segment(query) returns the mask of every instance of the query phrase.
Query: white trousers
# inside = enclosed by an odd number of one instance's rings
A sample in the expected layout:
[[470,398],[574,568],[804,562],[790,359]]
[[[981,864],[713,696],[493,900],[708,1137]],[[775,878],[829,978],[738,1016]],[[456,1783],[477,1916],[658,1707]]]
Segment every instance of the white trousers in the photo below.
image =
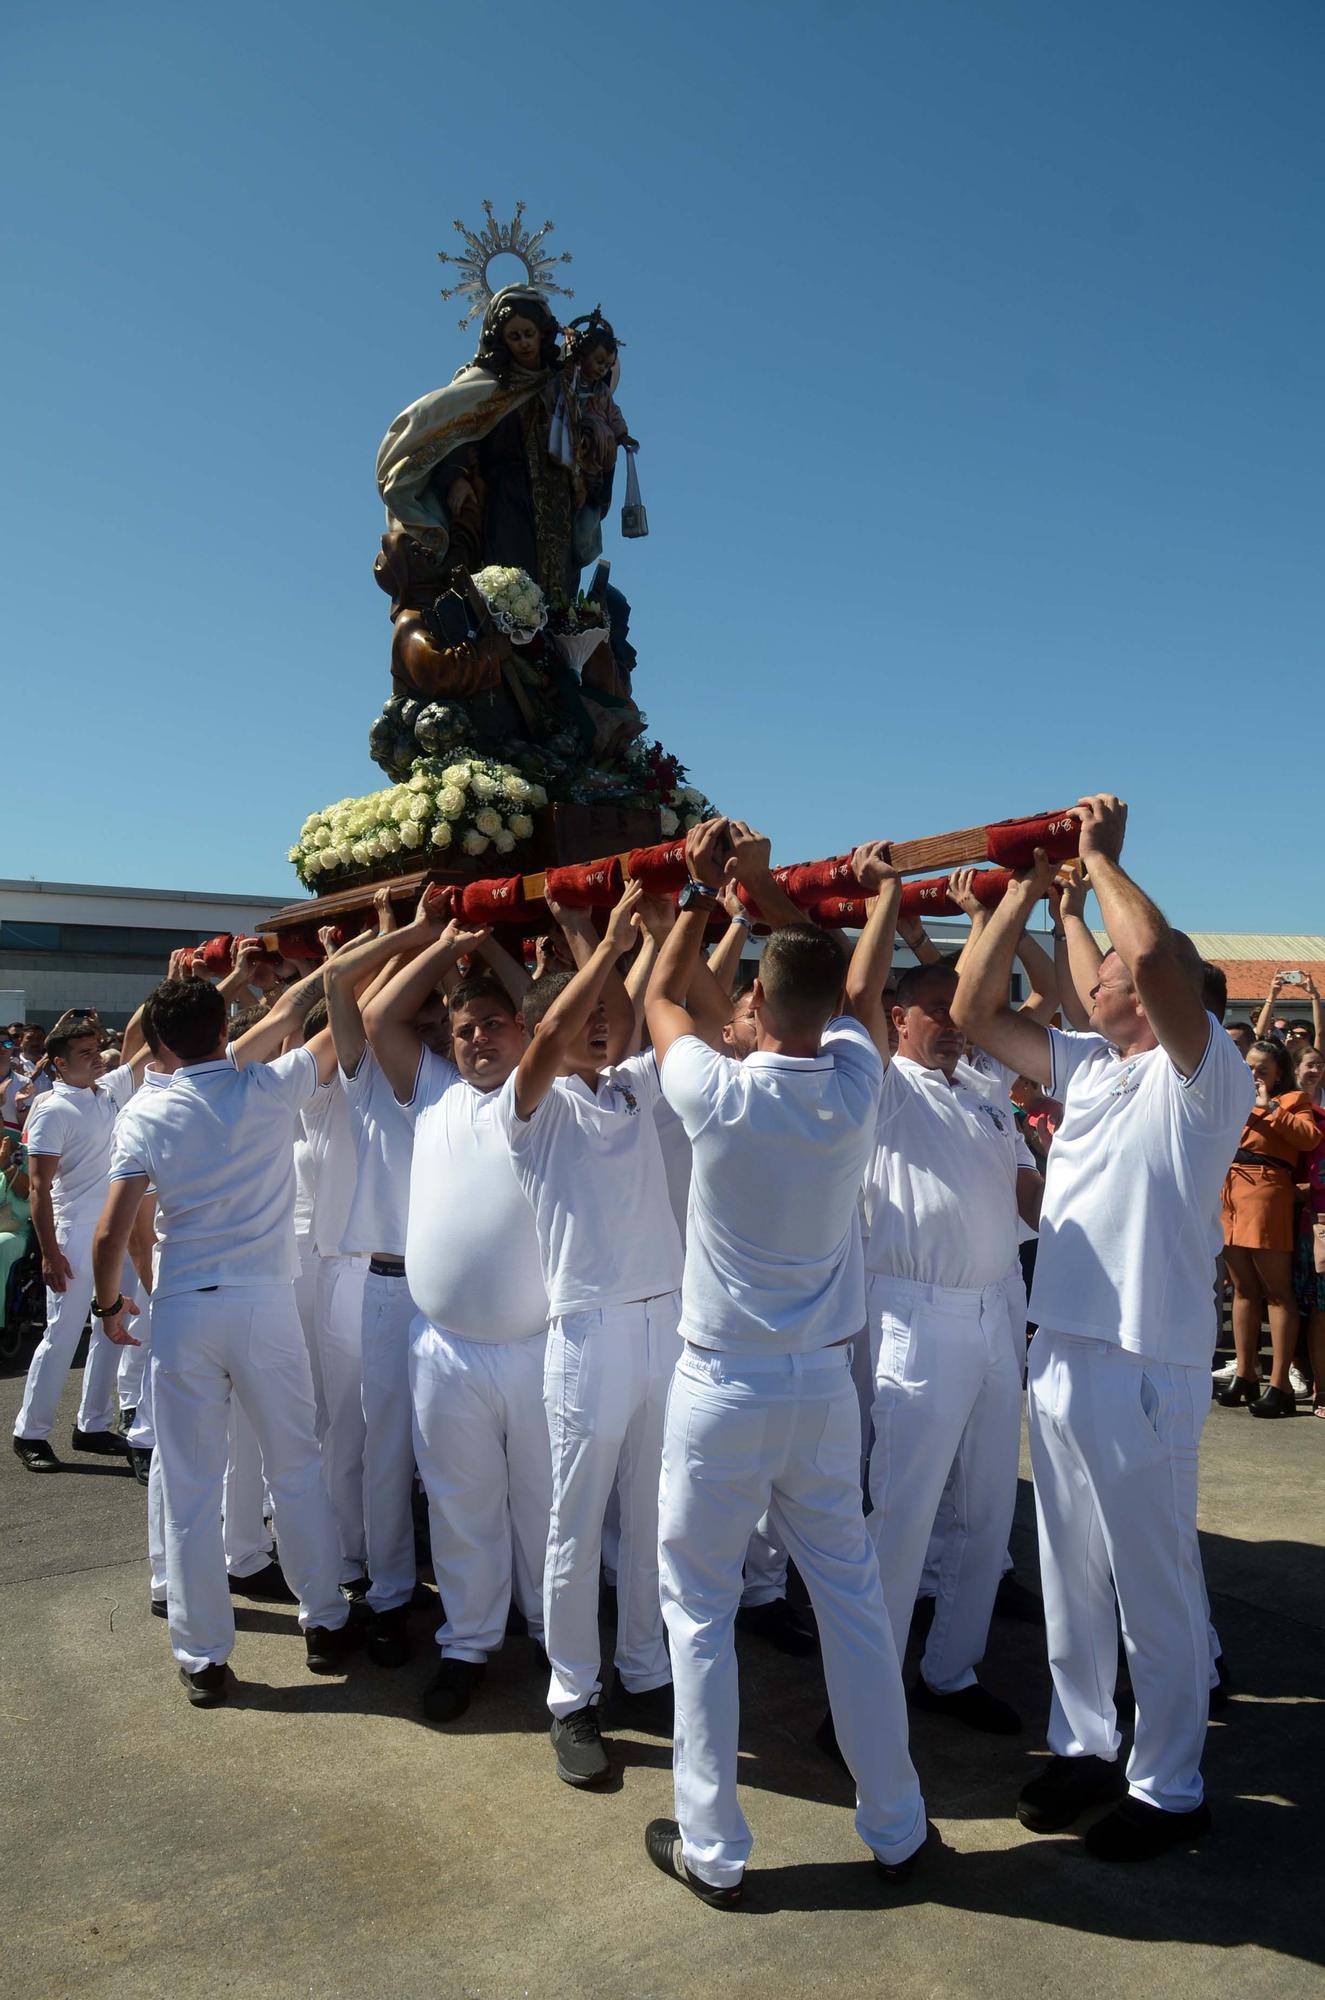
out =
[[658,1585],[658,1489],[667,1388],[681,1347],[678,1335],[679,1293],[553,1319],[547,1342],[544,1393],[552,1463],[552,1493],[543,1590],[546,1647],[551,1667],[548,1709],[558,1718],[596,1700],[601,1691],[598,1601],[602,1524],[614,1480],[618,1483],[621,1522],[617,1577],[616,1671],[628,1692],[643,1692],[671,1681]]
[[229,1408],[227,1459],[222,1488],[222,1536],[227,1573],[238,1581],[255,1574],[273,1561],[273,1539],[265,1520],[265,1485],[263,1463],[257,1432],[241,1402],[232,1396]]
[[952,1519],[944,1539],[937,1580],[936,1609],[920,1667],[924,1682],[938,1693],[973,1686],[985,1647],[1015,1503],[1021,1416],[1021,1359],[1004,1281],[970,1292],[871,1275],[868,1296],[876,1360],[875,1439],[869,1468],[873,1511],[869,1517],[899,1660],[904,1654],[931,1531],[951,1473]]
[[364,1518],[364,1446],[362,1318],[367,1258],[360,1256],[318,1256],[315,1280],[314,1338],[325,1411],[325,1425],[321,1438],[325,1483],[336,1519],[341,1551],[340,1582],[351,1583],[365,1575],[366,1541]]
[[307,1235],[299,1235],[295,1237],[300,1269],[294,1287],[295,1300],[307,1348],[314,1391],[316,1415],[316,1433],[320,1445],[326,1429],[326,1407],[316,1335],[316,1307],[318,1267],[322,1261]]
[[416,1565],[412,1505],[414,1465],[408,1339],[416,1311],[404,1274],[366,1273],[363,1281],[361,1321],[363,1448],[363,1509],[366,1563],[371,1582],[367,1600],[374,1611],[383,1612],[410,1603],[416,1583]]
[[259,1441],[286,1577],[298,1597],[300,1627],[344,1625],[350,1609],[339,1593],[336,1524],[324,1490],[315,1436],[311,1379],[291,1284],[231,1286],[156,1299],[153,1308],[153,1405],[164,1514],[169,1629],[173,1655],[190,1672],[227,1659],[234,1642],[234,1621],[223,1550],[221,1511],[232,1392],[246,1412]]
[[737,1797],[738,1676],[733,1634],[747,1544],[753,1526],[765,1512],[796,1562],[812,1597],[837,1739],[858,1787],[857,1832],[882,1861],[896,1864],[918,1849],[926,1837],[925,1809],[909,1754],[906,1702],[874,1550],[863,1516],[859,1480],[859,1412],[846,1345],[800,1357],[721,1354],[686,1348],[675,1372],[667,1415],[660,1514],[661,1587],[675,1682],[674,1788],[684,1859],[703,1879],[721,1887],[740,1881],[753,1841]]
[[543,1391],[547,1333],[510,1343],[465,1340],[419,1316],[413,1323],[408,1360],[414,1413],[414,1452],[427,1496],[434,1572],[445,1615],[436,1635],[442,1657],[479,1662],[502,1646],[512,1594],[534,1640],[543,1641],[542,1573],[548,1541],[551,1489],[551,1463]]
[[1211,1677],[1210,1633],[1196,1526],[1199,1439],[1211,1403],[1208,1370],[1154,1362],[1104,1342],[1068,1336],[1040,1327],[1030,1347],[1030,1442],[1038,1518],[1042,1580],[1053,1689],[1047,1742],[1055,1755],[1117,1758],[1120,1742],[1113,1697],[1117,1670],[1115,1594],[1136,1705],[1135,1736],[1126,1774],[1132,1796],[1165,1810],[1190,1811],[1204,1798],[1201,1771]]
[[[22,1402],[14,1425],[14,1436],[35,1440],[48,1439],[55,1422],[60,1398],[95,1294],[90,1250],[98,1212],[56,1220],[56,1240],[73,1272],[64,1292],[46,1290],[46,1329],[30,1363]],[[85,1432],[113,1429],[116,1416],[115,1383],[122,1349],[107,1340],[99,1321],[93,1321],[76,1424]]]
[[139,1344],[119,1349],[116,1377],[117,1398],[120,1411],[135,1410],[142,1393],[150,1352],[150,1319],[144,1308],[145,1294],[132,1262],[126,1255],[121,1290],[124,1297],[139,1307],[139,1317],[132,1322],[132,1330]]
[[755,1607],[774,1602],[787,1596],[788,1551],[777,1537],[769,1518],[766,1514],[759,1520],[751,1534],[745,1557],[740,1604],[744,1607]]

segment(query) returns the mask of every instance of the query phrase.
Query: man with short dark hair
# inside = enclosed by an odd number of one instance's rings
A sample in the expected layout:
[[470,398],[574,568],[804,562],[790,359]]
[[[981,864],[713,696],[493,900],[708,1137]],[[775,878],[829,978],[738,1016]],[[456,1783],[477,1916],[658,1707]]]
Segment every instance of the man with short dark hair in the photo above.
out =
[[[1053,1694],[1048,1733],[1051,1763],[1023,1788],[1017,1815],[1034,1832],[1060,1831],[1091,1805],[1126,1797],[1086,1832],[1086,1846],[1102,1860],[1142,1860],[1202,1837],[1211,1823],[1200,1771],[1208,1711],[1210,1644],[1196,1523],[1198,1445],[1210,1401],[1209,1364],[1214,1335],[1211,1289],[1220,1190],[1254,1095],[1251,1073],[1205,1002],[1205,968],[1190,939],[1175,930],[1120,865],[1127,808],[1110,794],[1080,800],[1080,848],[1111,944],[1091,994],[1090,1033],[1064,1033],[1028,1022],[1006,1004],[1013,939],[1054,875],[1044,854],[1020,877],[963,964],[953,1017],[982,1048],[1050,1090],[1065,1106],[1048,1163],[1031,1313],[1038,1329],[1029,1351],[1030,1433]],[[1135,1736],[1124,1778],[1113,1692],[1116,1673],[1116,1599],[1136,1702]]]
[[[697,1030],[693,996],[707,920],[750,832],[741,822],[710,821],[687,837],[690,882],[648,990],[647,1015],[667,1099],[684,1121],[694,1156],[681,1325],[685,1345],[668,1398],[659,1532],[662,1593],[676,1688],[674,1776],[677,1818],[651,1821],[644,1838],[653,1863],[717,1908],[738,1903],[752,1839],[737,1797],[738,1678],[733,1633],[749,1536],[764,1514],[797,1563],[817,1612],[825,1675],[842,1751],[858,1787],[857,1829],[886,1880],[904,1880],[927,1836],[924,1806],[908,1754],[905,1697],[859,1488],[859,1416],[848,1353],[866,1317],[857,1207],[883,1072],[867,1032],[838,1014],[843,967],[836,940],[811,928],[782,928],[767,942],[752,996],[758,1046],[742,1062],[714,1053]],[[877,899],[851,960],[852,990],[883,990],[901,888],[878,843],[855,854],[856,879]]]
[[[53,1472],[61,1465],[48,1441],[60,1398],[93,1299],[92,1236],[106,1191],[116,1117],[134,1092],[139,1071],[127,1065],[103,1075],[99,1055],[99,1030],[91,1018],[65,1015],[45,1039],[45,1052],[54,1076],[53,1087],[34,1103],[26,1123],[32,1225],[41,1251],[46,1293],[46,1329],[32,1360],[14,1429],[13,1448],[26,1469]],[[78,1414],[72,1436],[73,1450],[124,1459],[127,1448],[115,1429],[114,1392],[119,1355],[97,1323],[91,1335]]]
[[221,1492],[227,1459],[229,1402],[237,1395],[257,1435],[285,1571],[298,1597],[310,1671],[336,1672],[358,1638],[337,1587],[338,1546],[314,1437],[311,1378],[294,1299],[294,1119],[335,1064],[329,1032],[307,1048],[239,1069],[227,1054],[225,1001],[201,981],[167,982],[151,996],[151,1018],[156,1036],[180,1065],[169,1087],[142,1095],[116,1134],[110,1193],[96,1230],[93,1259],[104,1331],[118,1345],[134,1339],[116,1284],[131,1231],[147,1186],[155,1187],[160,1255],[152,1308],[153,1415],[165,1519],[170,1639],[188,1697],[195,1706],[215,1706],[227,1698],[235,1627],[222,1541]]

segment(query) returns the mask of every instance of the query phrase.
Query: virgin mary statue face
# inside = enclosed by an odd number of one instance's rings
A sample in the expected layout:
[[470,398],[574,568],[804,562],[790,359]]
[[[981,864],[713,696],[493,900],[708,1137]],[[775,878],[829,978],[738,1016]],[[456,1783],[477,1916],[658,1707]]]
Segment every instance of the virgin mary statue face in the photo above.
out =
[[540,365],[541,336],[539,328],[531,319],[519,314],[512,314],[505,322],[502,329],[502,338],[508,351],[518,366],[531,371],[536,370]]

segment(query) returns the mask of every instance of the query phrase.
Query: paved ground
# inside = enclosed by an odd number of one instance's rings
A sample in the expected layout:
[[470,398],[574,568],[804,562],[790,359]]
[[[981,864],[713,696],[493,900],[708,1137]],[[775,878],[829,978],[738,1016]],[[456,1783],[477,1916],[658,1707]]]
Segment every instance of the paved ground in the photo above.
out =
[[[1206,1770],[1218,1829],[1199,1851],[1135,1871],[1092,1864],[1075,1837],[1026,1836],[1009,1809],[1040,1751],[1048,1685],[1041,1634],[996,1623],[986,1677],[1029,1718],[1022,1739],[989,1741],[920,1715],[912,1746],[944,1848],[900,1895],[881,1890],[853,1834],[848,1786],[809,1741],[824,1704],[819,1671],[744,1643],[742,1775],[757,1846],[743,1913],[713,1914],[655,1873],[641,1850],[644,1821],[671,1808],[667,1744],[620,1735],[620,1780],[604,1795],[576,1794],[554,1779],[532,1649],[512,1639],[466,1721],[442,1733],[415,1720],[427,1653],[394,1675],[360,1661],[344,1681],[307,1675],[292,1611],[241,1611],[238,1699],[222,1711],[192,1711],[174,1679],[162,1624],[146,1615],[142,1489],[96,1459],[45,1480],[0,1457],[0,1662],[5,1748],[3,1988],[9,1999],[303,1995],[485,2000],[532,1996],[891,1995],[1317,1995],[1325,1992],[1319,1800],[1325,1785],[1325,1423],[1262,1424],[1216,1408],[1207,1433],[1202,1521],[1212,1601],[1239,1693],[1210,1736]],[[1034,1576],[1029,1490],[1023,1485],[1015,1544],[1023,1574]],[[22,1383],[0,1380],[0,1411],[9,1430]]]

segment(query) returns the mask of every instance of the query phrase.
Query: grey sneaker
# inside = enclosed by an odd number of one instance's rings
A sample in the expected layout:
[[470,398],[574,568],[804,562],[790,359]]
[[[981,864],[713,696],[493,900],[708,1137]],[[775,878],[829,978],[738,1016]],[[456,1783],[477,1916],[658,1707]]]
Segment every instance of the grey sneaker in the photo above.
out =
[[596,1704],[590,1703],[562,1718],[553,1718],[550,1731],[550,1739],[556,1755],[558,1776],[566,1783],[579,1787],[591,1786],[606,1776],[611,1768],[603,1743]]

